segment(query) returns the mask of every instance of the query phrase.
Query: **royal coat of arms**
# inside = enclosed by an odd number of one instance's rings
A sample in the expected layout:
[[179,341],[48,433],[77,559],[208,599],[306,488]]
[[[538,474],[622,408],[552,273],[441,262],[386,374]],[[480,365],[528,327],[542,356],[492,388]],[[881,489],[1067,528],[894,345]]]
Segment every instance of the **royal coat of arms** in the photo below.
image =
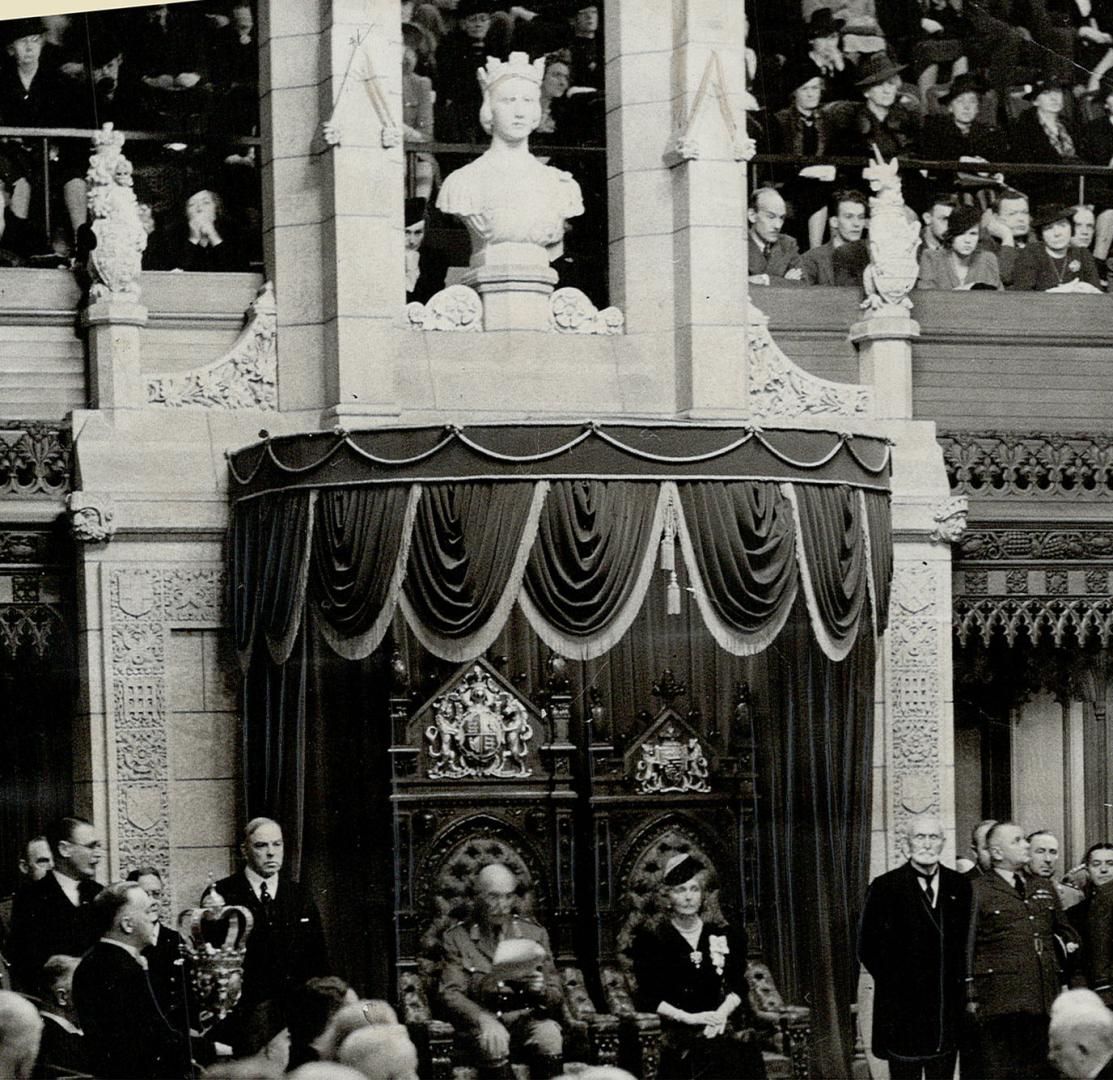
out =
[[670,722],[660,732],[656,739],[642,743],[636,767],[635,780],[641,793],[688,792],[710,792],[708,761],[697,737],[687,736]]
[[528,763],[528,744],[534,733],[526,706],[477,663],[454,687],[433,702],[433,722],[425,730],[429,757],[434,761],[427,775],[432,779],[456,779],[470,777],[522,778],[532,775]]

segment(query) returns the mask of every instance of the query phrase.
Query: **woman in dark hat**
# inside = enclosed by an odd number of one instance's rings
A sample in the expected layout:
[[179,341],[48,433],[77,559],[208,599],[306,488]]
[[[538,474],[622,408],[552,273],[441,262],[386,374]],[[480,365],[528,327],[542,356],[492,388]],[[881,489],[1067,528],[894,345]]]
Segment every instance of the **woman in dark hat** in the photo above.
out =
[[947,231],[943,239],[943,248],[936,250],[924,250],[921,255],[921,271],[918,288],[925,289],[966,290],[976,288],[1003,289],[996,256],[991,251],[979,249],[981,210],[972,206],[962,205],[954,210],[947,221]]
[[426,303],[434,294],[444,288],[448,268],[447,261],[436,251],[425,248],[426,215],[427,205],[425,197],[406,198],[404,208],[406,292],[406,302]]
[[[771,171],[775,180],[785,176],[781,194],[793,210],[790,231],[804,250],[821,242],[827,203],[835,173],[832,168],[828,182],[816,177],[814,159],[826,155],[830,134],[830,121],[821,107],[824,93],[824,80],[808,60],[803,59],[787,64],[784,73],[785,85],[790,94],[790,105],[775,114],[773,119],[772,142],[774,152],[794,155],[813,160],[804,165],[776,166]],[[821,215],[814,232],[807,227],[808,220],[819,211]]]
[[[1063,112],[1071,90],[1070,83],[1054,76],[1048,76],[1031,85],[1024,95],[1034,106],[1024,111],[1013,124],[1009,139],[1010,147],[1009,157],[1012,161],[1039,164],[1081,164],[1076,136]],[[1068,202],[1073,200],[1077,182],[1074,177],[1064,177],[1051,174],[1031,174],[1025,177],[1017,177],[1017,182],[1026,190],[1033,201]]]
[[1074,208],[1068,205],[1051,204],[1038,208],[1032,216],[1031,233],[1039,241],[1031,242],[1017,254],[1011,288],[1018,290],[1044,291],[1078,283],[1089,285],[1100,291],[1100,280],[1096,265],[1090,252],[1072,243],[1073,216]]
[[664,1080],[720,1080],[724,1078],[762,1078],[765,1072],[760,1050],[754,1042],[741,1042],[734,1033],[747,1025],[749,1010],[745,972],[747,948],[745,934],[728,927],[709,888],[711,874],[701,859],[689,854],[677,854],[667,861],[661,876],[659,893],[660,917],[637,932],[630,950],[638,989],[639,1007],[662,1017],[662,1045],[659,1076]]
[[[1100,81],[1092,95],[1102,107],[1102,114],[1088,122],[1083,131],[1080,150],[1084,160],[1091,164],[1107,167],[1113,166],[1113,78]],[[1099,263],[1104,263],[1109,254],[1113,240],[1113,183],[1104,177],[1088,176],[1085,183],[1085,200],[1092,204],[1096,217],[1096,233],[1093,250],[1095,258]]]
[[900,75],[905,65],[896,65],[884,52],[868,55],[861,65],[857,85],[861,100],[849,114],[837,137],[837,147],[831,147],[835,154],[873,159],[874,145],[886,160],[915,154],[918,144],[918,117],[897,101],[902,81]]
[[[923,157],[931,160],[954,161],[965,159],[986,162],[1000,162],[1008,157],[1007,141],[999,130],[979,118],[979,112],[986,87],[978,76],[964,74],[955,77],[947,90],[939,99],[946,109],[946,113],[929,115],[924,118],[921,149]],[[990,190],[1000,185],[997,179],[975,173],[940,174],[935,177],[938,186],[957,187],[970,191]]]
[[[816,8],[808,20],[805,32],[808,42],[808,50],[804,59],[824,78],[825,101],[852,101],[857,99],[855,69],[844,55],[840,47],[841,25],[834,20],[830,7]],[[792,88],[786,85],[786,90],[791,94]]]
[[498,6],[494,0],[461,0],[456,9],[458,28],[441,41],[437,53],[435,124],[437,138],[443,141],[479,143],[486,139],[477,119],[482,96],[476,72],[484,66],[489,55],[506,59],[506,41],[499,41],[494,18]]

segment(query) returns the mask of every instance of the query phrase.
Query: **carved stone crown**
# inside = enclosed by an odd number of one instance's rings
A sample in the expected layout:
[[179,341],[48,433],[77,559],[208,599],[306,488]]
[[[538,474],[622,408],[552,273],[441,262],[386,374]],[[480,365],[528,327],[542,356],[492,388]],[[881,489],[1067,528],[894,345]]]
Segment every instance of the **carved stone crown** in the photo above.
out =
[[484,92],[488,92],[501,80],[515,76],[522,78],[541,86],[545,70],[545,57],[542,56],[531,62],[526,52],[511,52],[506,63],[495,57],[488,56],[485,67],[477,69],[477,77]]

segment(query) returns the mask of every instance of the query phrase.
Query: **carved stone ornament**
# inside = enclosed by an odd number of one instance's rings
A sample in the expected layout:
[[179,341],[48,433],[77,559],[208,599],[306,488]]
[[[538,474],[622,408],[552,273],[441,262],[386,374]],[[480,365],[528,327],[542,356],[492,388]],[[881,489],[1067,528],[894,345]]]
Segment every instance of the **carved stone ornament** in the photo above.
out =
[[804,415],[837,416],[869,416],[873,409],[873,394],[870,388],[856,384],[837,383],[813,376],[794,364],[775,343],[768,329],[768,318],[751,301],[748,306],[748,332],[749,392],[752,415],[756,418],[786,418]]
[[189,406],[233,410],[257,409],[277,410],[277,360],[276,343],[277,311],[273,283],[265,282],[247,311],[245,326],[228,352],[219,359],[202,368],[149,379],[147,383],[147,400],[149,404],[171,407]]
[[942,503],[933,513],[934,526],[931,536],[933,541],[948,543],[957,543],[966,529],[969,501],[966,496],[953,496]]
[[456,779],[468,777],[523,778],[532,775],[527,761],[528,745],[534,734],[526,706],[477,663],[455,686],[433,702],[433,722],[425,730],[428,756],[434,761],[428,772],[430,779]]
[[1025,633],[1033,645],[1046,633],[1057,647],[1069,640],[1084,646],[1096,641],[1106,650],[1113,642],[1113,599],[1088,597],[1071,598],[1050,596],[998,595],[978,599],[955,597],[953,627],[960,643],[965,645],[971,634],[977,634],[988,648],[998,628],[1002,632],[1008,645],[1012,647],[1020,633]]
[[116,533],[113,498],[105,495],[96,495],[83,491],[74,491],[67,496],[66,503],[70,518],[71,529],[75,539],[87,543],[105,543]]
[[[757,151],[756,142],[745,133],[744,114],[737,118],[731,104],[719,52],[711,51],[687,115],[673,135],[664,156],[666,167],[673,168],[687,161],[698,160],[701,155],[701,146],[695,132],[702,111],[711,97],[715,99],[734,160],[749,162]],[[758,109],[758,104],[747,91],[743,90],[745,109]]]
[[93,303],[112,299],[139,303],[141,291],[142,254],[147,245],[147,233],[140,220],[132,177],[132,164],[121,154],[125,139],[122,133],[114,131],[112,123],[107,123],[93,138],[93,151],[86,176],[88,208],[96,244],[89,256],[88,271],[92,280],[89,297]]
[[875,150],[876,160],[863,170],[863,177],[869,181],[873,193],[870,198],[870,237],[869,244],[871,259],[864,276],[866,295],[861,308],[877,311],[889,307],[911,309],[912,303],[908,296],[919,275],[918,251],[921,241],[919,221],[915,216],[909,217],[903,197],[898,160],[884,161]]
[[639,792],[644,794],[676,792],[706,792],[711,790],[709,780],[709,765],[698,738],[681,732],[675,724],[669,723],[660,731],[656,740],[643,743],[640,748],[640,759],[637,763],[635,777]]
[[57,496],[67,492],[71,483],[72,439],[68,429],[36,421],[0,421],[0,497]]
[[624,316],[618,308],[610,306],[600,311],[581,290],[569,287],[555,289],[550,298],[551,329],[557,333],[574,334],[615,335],[623,333]]
[[1104,501],[1113,497],[1113,437],[1106,433],[1071,433],[1040,435],[988,432],[956,432],[940,434],[939,439],[952,492],[993,498],[1061,499],[1079,501]]
[[476,291],[465,285],[454,284],[434,294],[425,305],[415,301],[407,305],[406,313],[410,328],[414,330],[460,332],[481,332],[483,328],[483,312],[481,298]]

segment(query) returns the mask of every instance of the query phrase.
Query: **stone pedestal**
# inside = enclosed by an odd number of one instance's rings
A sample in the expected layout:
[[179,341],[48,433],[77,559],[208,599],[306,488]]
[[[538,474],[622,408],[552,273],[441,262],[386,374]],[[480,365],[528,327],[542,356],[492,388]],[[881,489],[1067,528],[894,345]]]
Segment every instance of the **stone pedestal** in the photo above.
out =
[[141,304],[129,301],[111,299],[90,304],[83,313],[82,324],[88,338],[89,384],[92,408],[106,410],[141,407],[147,402],[141,368],[141,330],[147,323],[147,309]]
[[888,307],[872,313],[850,327],[850,341],[856,345],[859,355],[859,382],[873,387],[876,414],[879,419],[898,419],[912,417],[912,355],[909,342],[920,335],[920,325],[912,318],[908,309],[897,307]]
[[462,283],[476,290],[483,301],[483,323],[485,331],[514,330],[548,331],[549,327],[550,309],[549,299],[558,280],[558,273],[547,265],[529,264],[504,264],[494,263],[470,268],[462,278]]

